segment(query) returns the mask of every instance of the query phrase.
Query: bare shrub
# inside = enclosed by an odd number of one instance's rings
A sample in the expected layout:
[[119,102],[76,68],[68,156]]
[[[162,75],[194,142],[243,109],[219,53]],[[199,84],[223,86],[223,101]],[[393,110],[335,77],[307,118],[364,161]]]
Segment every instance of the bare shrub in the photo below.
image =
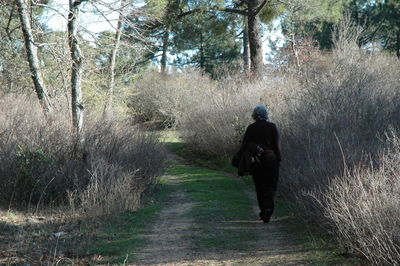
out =
[[187,109],[191,104],[195,104],[195,99],[204,96],[203,92],[211,88],[215,87],[215,83],[206,76],[195,70],[187,70],[183,73],[176,73],[169,75],[165,75],[155,71],[151,71],[144,73],[140,79],[136,83],[134,90],[127,103],[133,117],[136,122],[158,122],[166,126],[174,124],[177,120]]
[[[110,164],[106,161],[102,159],[95,159],[91,161],[91,169],[89,172],[89,181],[87,186],[83,189],[72,191],[68,191],[68,199],[72,210],[78,210],[84,214],[91,216],[101,216],[125,212],[126,211],[133,211],[140,207],[141,201],[143,194],[152,184],[154,179],[139,175],[138,171],[134,172],[130,172],[125,170],[120,166],[114,164]],[[78,202],[79,206],[75,206]]]
[[163,146],[159,141],[159,136],[153,133],[143,132],[129,123],[111,119],[107,121],[97,120],[92,121],[88,127],[85,136],[84,149],[87,155],[86,161],[88,174],[86,186],[79,187],[72,191],[69,191],[69,201],[72,208],[76,209],[75,205],[79,206],[81,211],[86,214],[92,216],[100,216],[135,210],[140,206],[144,192],[150,189],[155,184],[157,175],[163,167],[166,156]]
[[108,120],[96,120],[89,123],[85,135],[84,149],[91,158],[89,160],[98,157],[104,159],[107,163],[119,165],[130,171],[138,171],[137,175],[144,176],[152,178],[159,173],[165,159],[165,151],[156,133],[143,132],[137,127],[128,122],[119,121],[113,117]]
[[246,77],[230,72],[226,75],[221,75],[225,79],[217,81],[213,80],[202,72],[195,70],[187,70],[186,72],[167,75],[153,72],[145,73],[136,85],[135,90],[129,101],[133,117],[138,121],[145,121],[158,120],[170,125],[174,124],[179,128],[181,135],[192,150],[209,155],[220,155],[231,156],[237,149],[246,126],[251,122],[250,112],[258,104],[267,104],[274,119],[274,114],[286,108],[286,101],[280,100],[292,96],[297,81],[290,77],[275,76],[275,73],[271,73],[255,81],[249,81]]
[[65,176],[59,175],[63,166],[63,162],[70,152],[72,147],[68,144],[72,142],[65,124],[68,120],[54,116],[52,120],[45,120],[36,101],[31,101],[29,97],[10,95],[1,97],[0,102],[0,174],[1,178],[0,187],[0,201],[5,201],[11,204],[35,204],[41,201],[48,201],[59,200],[59,195],[56,191],[60,188],[66,185]]
[[[399,223],[397,211],[399,207],[398,190],[390,190],[398,188],[398,183],[392,171],[396,161],[388,158],[398,158],[398,152],[390,152],[382,155],[383,146],[379,137],[392,126],[398,126],[400,122],[400,90],[398,81],[400,65],[398,59],[376,53],[372,53],[358,48],[356,40],[359,33],[357,29],[346,28],[344,32],[338,32],[335,49],[330,54],[320,55],[318,59],[308,63],[298,77],[300,88],[294,97],[290,99],[286,110],[282,110],[281,122],[283,157],[281,187],[289,191],[299,205],[302,205],[305,217],[316,219],[330,230],[334,228],[334,234],[342,245],[354,249],[376,264],[385,263],[398,263],[399,241],[398,234]],[[367,155],[371,164],[364,163]]]
[[181,110],[177,122],[182,137],[191,149],[200,153],[213,156],[217,155],[230,156],[235,152],[239,145],[246,126],[251,122],[251,111],[258,104],[268,104],[273,118],[276,111],[283,107],[284,102],[278,100],[282,94],[281,90],[285,88],[283,84],[288,83],[293,80],[289,79],[276,78],[272,75],[266,76],[262,79],[252,82],[239,75],[237,76],[229,75],[228,78],[212,83],[214,86],[203,87],[202,84],[194,83],[192,89],[197,93],[190,93],[183,99],[186,103],[185,108]]
[[[399,125],[400,92],[397,80],[400,73],[398,60],[382,55],[371,55],[359,50],[346,60],[346,49],[342,46],[343,50],[337,49],[323,65],[318,61],[308,65],[307,70],[300,76],[302,88],[295,100],[290,101],[289,108],[283,111],[282,122],[283,120],[282,137],[285,158],[284,171],[285,178],[283,182],[288,187],[294,187],[293,191],[300,191],[300,197],[305,194],[298,188],[307,189],[317,186],[326,187],[331,177],[339,175],[344,171],[344,159],[350,169],[362,159],[364,153],[370,153],[374,156],[381,146],[377,136],[387,130],[389,125]],[[315,214],[321,217],[321,209],[312,200],[307,197],[298,201],[307,205],[305,209],[310,211],[310,215]]]
[[339,241],[349,249],[357,251],[362,254],[375,264],[379,265],[384,264],[399,265],[400,261],[400,151],[400,139],[398,135],[392,133],[388,139],[385,152],[380,155],[379,162],[377,166],[361,164],[346,172],[343,176],[333,179],[325,195],[325,213],[330,222]]
[[240,143],[241,138],[247,125],[251,120],[250,114],[255,105],[261,103],[264,95],[263,81],[261,81],[257,84],[253,84],[250,88],[249,84],[241,84],[237,81],[229,81],[221,82],[218,87],[207,90],[203,92],[206,96],[195,99],[196,104],[189,107],[180,119],[180,127],[181,134],[191,149],[207,155],[222,155],[229,156],[234,153]]
[[0,202],[15,206],[35,206],[36,210],[43,204],[55,203],[62,204],[68,201],[76,210],[80,209],[91,215],[106,215],[121,211],[132,210],[138,206],[143,192],[154,184],[156,176],[162,168],[165,157],[164,149],[158,140],[158,135],[144,133],[131,124],[115,119],[106,121],[92,117],[85,132],[85,140],[82,145],[83,152],[82,157],[77,157],[74,151],[74,142],[71,138],[71,134],[69,119],[62,115],[54,115],[51,120],[45,120],[37,104],[37,100],[22,96],[7,95],[0,98]]
[[332,35],[333,37],[332,41],[335,48],[334,51],[338,51],[342,52],[337,55],[339,56],[344,55],[343,51],[349,60],[352,56],[355,51],[355,55],[359,54],[359,49],[358,45],[362,36],[364,29],[362,26],[356,24],[352,19],[350,11],[346,11],[342,19],[335,25],[334,24]]

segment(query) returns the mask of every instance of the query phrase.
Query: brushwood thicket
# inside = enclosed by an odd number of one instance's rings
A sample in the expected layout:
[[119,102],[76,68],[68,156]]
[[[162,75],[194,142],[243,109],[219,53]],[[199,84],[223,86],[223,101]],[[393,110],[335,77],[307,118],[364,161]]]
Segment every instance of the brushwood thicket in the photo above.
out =
[[153,75],[143,76],[140,82],[146,90],[136,95],[134,101],[144,101],[151,108],[146,113],[165,121],[172,121],[189,148],[197,154],[211,158],[223,156],[229,158],[237,151],[246,126],[251,123],[251,110],[258,104],[267,105],[270,111],[270,120],[277,124],[280,131],[283,157],[279,191],[285,191],[300,206],[305,218],[316,221],[335,236],[341,244],[351,252],[362,254],[374,263],[397,263],[400,258],[400,220],[398,212],[400,208],[400,195],[398,185],[400,178],[398,168],[399,153],[400,97],[400,61],[395,57],[362,49],[352,40],[338,40],[334,51],[313,53],[313,57],[299,68],[289,66],[283,69],[266,69],[259,79],[248,81],[239,74],[222,80],[213,81],[196,71],[171,75],[161,80]]

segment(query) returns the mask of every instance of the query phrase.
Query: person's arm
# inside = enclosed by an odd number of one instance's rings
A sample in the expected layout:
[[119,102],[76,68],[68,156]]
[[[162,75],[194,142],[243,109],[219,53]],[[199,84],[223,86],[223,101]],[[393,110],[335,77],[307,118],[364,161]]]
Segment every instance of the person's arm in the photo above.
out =
[[278,162],[282,161],[281,160],[281,154],[280,139],[278,130],[276,126],[274,128],[273,145],[273,149],[276,155]]
[[240,149],[241,152],[243,152],[247,147],[249,139],[249,126],[248,126],[243,137],[242,143]]

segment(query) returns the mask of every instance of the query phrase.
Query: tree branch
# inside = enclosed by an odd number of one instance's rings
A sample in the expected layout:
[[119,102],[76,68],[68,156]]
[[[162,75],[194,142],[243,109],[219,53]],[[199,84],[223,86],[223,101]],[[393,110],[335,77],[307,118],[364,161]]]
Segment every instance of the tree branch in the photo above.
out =
[[75,0],[73,4],[73,7],[76,7],[83,3],[84,2],[89,0]]
[[256,10],[254,14],[255,15],[257,15],[266,4],[268,1],[266,0],[264,0]]
[[[178,20],[184,17],[198,12],[213,11],[219,11],[233,13],[239,14],[244,16],[248,16],[250,14],[245,10],[232,8],[228,8],[228,7],[223,8],[216,6],[209,6],[211,7],[197,8],[183,12],[176,16],[176,20]],[[163,25],[163,23],[159,21],[155,22],[154,22],[152,26],[147,29],[149,30],[153,30]],[[267,1],[268,0],[265,0],[263,4],[264,6]]]
[[232,13],[240,14],[241,15],[248,16],[249,14],[250,13],[246,11],[241,9],[228,8],[224,8],[219,11],[222,11]]
[[14,11],[15,5],[13,5],[11,10],[7,25],[5,30],[10,41],[12,41],[11,34],[9,30],[10,30],[10,26],[12,19]]
[[52,7],[51,6],[47,4],[43,4],[33,1],[32,0],[32,5],[38,6],[40,7],[44,7],[52,10],[57,13],[57,14],[61,16],[68,21],[67,15],[66,17],[64,14],[65,13],[62,13],[59,9]]
[[[225,12],[234,13],[246,16],[248,15],[248,12],[244,10],[240,9],[230,8],[227,7],[223,8],[216,6],[209,6],[211,7],[199,8],[195,8],[195,9],[184,12],[178,15],[176,18],[179,19],[188,15],[199,12],[210,11],[220,11]],[[265,1],[266,3],[266,0]]]
[[192,14],[195,13],[204,11],[206,9],[200,8],[195,8],[195,9],[184,12],[178,15],[176,18],[178,20],[184,17]]

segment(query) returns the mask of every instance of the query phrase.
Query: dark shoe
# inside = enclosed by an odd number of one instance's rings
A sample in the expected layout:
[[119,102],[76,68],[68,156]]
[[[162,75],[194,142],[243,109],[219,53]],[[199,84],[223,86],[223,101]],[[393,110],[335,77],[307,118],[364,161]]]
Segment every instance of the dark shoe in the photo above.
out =
[[260,212],[259,215],[260,219],[263,220],[264,223],[268,223],[270,220],[270,215],[268,215],[268,214],[264,212]]
[[263,222],[265,223],[269,223],[270,219],[270,216],[264,216],[266,217],[262,218]]
[[271,217],[273,211],[271,210],[273,209],[267,208],[265,212],[261,212],[260,214],[260,218],[262,219],[264,223],[268,223],[270,221],[270,217]]

